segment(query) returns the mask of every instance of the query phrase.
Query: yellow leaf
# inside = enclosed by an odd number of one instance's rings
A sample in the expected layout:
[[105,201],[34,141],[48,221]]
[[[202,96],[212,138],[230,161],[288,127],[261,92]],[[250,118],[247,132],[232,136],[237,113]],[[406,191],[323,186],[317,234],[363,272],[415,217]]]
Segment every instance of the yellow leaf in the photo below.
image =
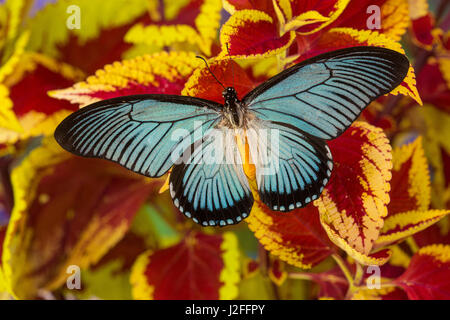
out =
[[427,228],[441,219],[450,213],[450,210],[430,210],[426,211],[412,211],[396,214],[385,219],[384,225],[377,240],[376,241],[374,247],[377,248],[381,248],[398,242],[410,236]]
[[[145,44],[149,46],[156,46],[161,48],[174,45],[180,43],[185,43],[197,46],[205,54],[209,56],[211,53],[211,46],[217,35],[217,31],[220,24],[220,20],[221,0],[205,0],[200,7],[200,12],[194,19],[195,28],[191,26],[182,24],[162,25],[146,25],[140,23],[132,27],[125,36],[125,41],[134,44]],[[176,15],[175,11],[182,9],[178,7],[165,14]]]
[[393,210],[397,212],[409,210],[401,207],[406,207],[410,210],[415,210],[424,211],[429,209],[431,193],[429,172],[427,159],[425,157],[424,150],[422,146],[422,138],[418,137],[414,142],[393,149],[393,183],[396,184],[392,187],[398,189],[402,186],[407,185],[408,194],[401,194],[401,191],[395,189],[391,191],[392,196],[390,206],[390,214],[394,213]]
[[[80,82],[69,88],[60,90],[50,91],[49,95],[54,98],[67,100],[73,103],[78,103],[82,106],[101,100],[100,96],[104,99],[127,94],[134,94],[155,91],[161,86],[161,90],[172,90],[169,92],[157,92],[160,93],[178,93],[183,88],[179,88],[177,82],[184,82],[188,77],[201,63],[200,59],[195,58],[195,54],[191,52],[162,52],[154,54],[142,56],[120,62],[116,62],[110,65],[106,65],[103,69],[97,71],[94,76],[88,77],[86,81]],[[161,79],[168,81],[166,89],[161,85]],[[169,86],[173,84],[173,89]]]
[[[292,12],[285,12],[285,15],[289,18],[285,25],[282,25],[282,33],[290,31],[297,31],[298,34],[303,35],[307,35],[315,33],[323,29],[327,26],[334,22],[341,14],[347,6],[351,0],[339,0],[335,2],[333,10],[332,9],[327,17],[315,10],[310,10],[302,13],[297,16],[290,18],[288,17],[292,16]],[[296,30],[304,26],[319,23],[321,24],[314,29],[306,32],[302,32],[301,30]],[[281,6],[286,8],[286,5]]]
[[1,84],[0,85],[0,104],[2,107],[0,110],[0,128],[4,128],[12,131],[21,132],[22,128],[12,109],[13,105],[12,101],[9,97],[9,91],[7,87]]
[[9,58],[7,58],[6,62],[0,66],[0,82],[4,82],[7,77],[13,72],[20,62],[29,39],[29,32],[23,32],[18,39],[14,44],[13,52]]
[[408,0],[388,0],[381,6],[381,15],[382,27],[385,31],[384,33],[392,39],[396,41],[400,41],[403,35],[406,31],[409,25],[410,21]]
[[415,20],[428,14],[428,1],[426,0],[408,0],[409,13],[411,20]]
[[[101,0],[62,0],[55,3],[49,3],[32,18],[28,21],[27,25],[31,32],[29,50],[40,52],[53,57],[58,57],[58,47],[66,43],[71,35],[77,36],[80,42],[83,43],[98,36],[102,29],[116,27],[131,22],[138,17],[147,13],[147,10],[155,10],[155,0],[136,0],[132,1],[122,0],[107,1]],[[74,5],[80,7],[80,29],[75,29],[71,30],[66,27],[66,22],[69,16],[67,12],[68,7]]]

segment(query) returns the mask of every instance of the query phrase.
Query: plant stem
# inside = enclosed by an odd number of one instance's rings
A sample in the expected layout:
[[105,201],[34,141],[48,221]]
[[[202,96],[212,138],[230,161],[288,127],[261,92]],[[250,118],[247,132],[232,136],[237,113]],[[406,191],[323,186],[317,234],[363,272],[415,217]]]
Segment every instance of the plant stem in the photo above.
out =
[[363,268],[360,263],[356,262],[355,261],[356,265],[356,272],[354,281],[355,285],[355,286],[359,286],[361,283],[363,276]]
[[313,279],[311,275],[307,273],[301,272],[290,272],[292,273],[288,273],[287,276],[289,278],[299,280],[307,280],[312,281]]
[[333,254],[332,256],[344,274],[345,278],[347,279],[349,286],[348,292],[353,292],[355,288],[354,280],[350,271],[347,267],[345,262],[342,257],[336,254]]

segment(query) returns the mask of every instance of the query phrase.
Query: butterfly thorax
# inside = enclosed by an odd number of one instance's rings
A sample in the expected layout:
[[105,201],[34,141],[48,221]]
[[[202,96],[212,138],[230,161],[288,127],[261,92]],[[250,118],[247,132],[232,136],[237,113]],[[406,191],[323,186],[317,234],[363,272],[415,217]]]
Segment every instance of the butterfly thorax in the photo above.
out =
[[238,99],[236,90],[232,87],[227,87],[222,94],[225,100],[224,105],[223,113],[224,119],[224,125],[233,128],[241,128],[245,127],[246,121],[245,122],[246,116],[246,109],[242,102]]

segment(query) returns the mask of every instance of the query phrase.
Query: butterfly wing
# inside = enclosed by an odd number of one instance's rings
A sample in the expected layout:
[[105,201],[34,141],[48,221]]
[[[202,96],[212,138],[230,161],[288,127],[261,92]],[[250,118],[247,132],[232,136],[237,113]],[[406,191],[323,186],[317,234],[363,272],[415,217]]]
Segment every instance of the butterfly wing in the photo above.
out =
[[195,98],[169,95],[136,95],[117,98],[101,101],[81,109],[72,114],[62,121],[55,131],[55,138],[62,147],[79,156],[101,158],[113,161],[135,172],[151,177],[159,177],[168,171],[177,160],[176,151],[181,155],[185,144],[190,145],[194,140],[196,129],[206,133],[214,127],[219,118],[219,109],[222,105],[209,101]]
[[189,218],[195,222],[204,226],[223,226],[238,223],[247,217],[253,205],[253,198],[248,181],[243,171],[242,162],[236,143],[233,130],[227,129],[222,130],[218,129],[213,136],[208,136],[194,144],[191,148],[192,152],[185,162],[175,165],[171,173],[169,185],[170,193],[175,205]]
[[281,123],[267,121],[258,123],[247,131],[247,135],[250,147],[250,155],[255,164],[257,185],[260,199],[274,211],[290,211],[296,208],[303,207],[318,197],[329,180],[333,166],[332,156],[326,143],[322,140],[304,133],[292,126]]
[[378,97],[391,91],[400,84],[406,75],[409,67],[409,62],[405,56],[389,49],[373,47],[356,47],[331,52],[309,59],[282,72],[251,91],[242,101],[262,120],[274,120],[279,122],[291,124],[302,131],[319,138],[328,140],[335,138],[348,128],[366,106]]

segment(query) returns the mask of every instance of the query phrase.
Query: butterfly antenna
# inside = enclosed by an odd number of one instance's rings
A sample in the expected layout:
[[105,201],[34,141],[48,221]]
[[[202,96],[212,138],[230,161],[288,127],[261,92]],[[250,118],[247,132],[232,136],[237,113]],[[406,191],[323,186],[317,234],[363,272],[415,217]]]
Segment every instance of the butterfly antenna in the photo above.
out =
[[[234,69],[233,64],[231,64],[231,68],[232,80],[233,86],[235,82],[234,79]],[[226,43],[227,52],[229,57],[229,63],[233,62],[232,61],[230,56],[228,43]]]
[[196,58],[198,58],[204,61],[206,66],[208,70],[218,83],[225,89],[226,89],[225,87],[218,79],[211,70],[207,62],[204,58],[200,56],[196,56]]

